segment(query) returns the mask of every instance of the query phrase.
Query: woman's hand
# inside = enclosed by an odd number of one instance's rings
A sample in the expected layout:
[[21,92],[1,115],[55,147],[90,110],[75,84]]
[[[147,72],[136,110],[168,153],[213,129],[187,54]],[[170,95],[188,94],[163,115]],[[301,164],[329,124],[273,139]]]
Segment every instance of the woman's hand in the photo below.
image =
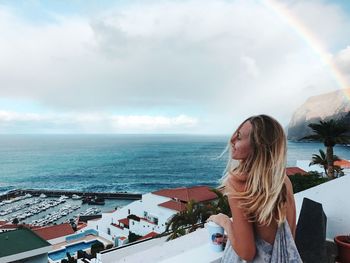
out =
[[207,221],[211,221],[221,226],[226,230],[231,222],[230,218],[227,215],[220,213],[219,214],[210,216],[207,220]]

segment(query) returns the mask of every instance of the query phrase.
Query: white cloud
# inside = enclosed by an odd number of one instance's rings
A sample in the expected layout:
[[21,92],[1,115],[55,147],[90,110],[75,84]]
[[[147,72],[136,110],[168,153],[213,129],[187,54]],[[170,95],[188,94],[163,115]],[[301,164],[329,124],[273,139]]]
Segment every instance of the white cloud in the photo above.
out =
[[[108,117],[107,112],[132,112],[132,114],[119,114],[111,119],[89,114],[79,119],[72,119],[70,125],[76,127],[75,120],[84,131],[95,130],[89,123],[97,122],[101,130],[122,129],[137,130],[142,126],[146,130],[169,131],[174,127],[198,130],[199,125],[205,125],[200,131],[221,133],[228,132],[243,119],[251,114],[264,113],[272,114],[286,125],[292,113],[308,96],[338,88],[331,75],[314,52],[295,31],[268,8],[254,0],[222,1],[193,1],[133,2],[89,17],[55,15],[54,23],[32,24],[27,22],[0,6],[0,84],[0,97],[26,99],[33,101],[54,112],[100,112]],[[289,5],[290,11],[301,20],[330,48],[350,41],[348,31],[349,18],[337,6],[321,1],[286,1]],[[183,113],[196,112],[196,118],[169,117],[161,111],[171,108],[172,116],[179,116]],[[64,116],[63,120],[68,128],[67,120]]]
[[179,128],[192,127],[196,126],[199,121],[193,118],[183,115],[171,118],[162,116],[148,116],[144,115],[142,116],[116,116],[112,117],[113,122],[113,126],[117,129],[125,129],[148,130],[159,130]]
[[[162,116],[134,115],[110,115],[102,113],[84,113],[48,114],[26,113],[4,111],[0,111],[0,133],[6,133],[10,132],[21,133],[36,133],[45,131],[47,133],[68,132],[66,131],[77,132],[117,133],[141,133],[165,131],[172,133],[192,133],[192,128],[197,129],[199,123],[198,119],[184,115],[179,115],[174,117]],[[36,124],[33,126],[33,121]],[[28,124],[30,129],[28,131]]]
[[0,122],[12,122],[31,121],[42,121],[46,119],[45,117],[38,115],[40,114],[30,113],[21,113],[4,111],[0,111]]

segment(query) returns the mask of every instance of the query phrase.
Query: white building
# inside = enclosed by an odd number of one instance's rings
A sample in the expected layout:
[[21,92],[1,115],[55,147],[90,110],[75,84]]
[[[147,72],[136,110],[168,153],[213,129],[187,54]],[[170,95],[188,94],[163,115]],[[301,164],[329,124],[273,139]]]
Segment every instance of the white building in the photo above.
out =
[[309,165],[311,161],[309,160],[297,160],[296,166],[306,171],[307,172],[315,171],[323,175],[324,175],[324,168],[319,165],[313,165],[309,166]]
[[171,218],[175,214],[185,209],[187,203],[191,200],[198,202],[204,202],[213,200],[217,197],[215,193],[211,192],[209,187],[205,186],[195,186],[197,187],[185,188],[166,189],[149,193],[143,195],[141,200],[133,202],[130,204],[118,210],[111,213],[103,213],[101,219],[88,221],[88,226],[84,229],[93,229],[98,231],[100,236],[114,242],[115,246],[119,246],[126,243],[130,232],[145,237],[151,237],[164,232],[166,228],[166,224]]
[[[308,172],[315,171],[321,174],[325,177],[326,177],[326,175],[323,167],[319,165],[309,165],[311,161],[309,160],[297,160],[297,167],[298,167]],[[339,166],[342,168],[345,175],[350,174],[350,162],[347,160],[341,160],[339,161],[335,161],[334,164]]]
[[[173,263],[185,263],[189,262],[194,263],[215,263],[219,262],[224,252],[213,252],[209,245],[208,238],[208,234],[206,229],[199,229],[194,232],[168,242],[165,241],[166,237],[157,238],[147,241],[128,246],[113,249],[97,254],[97,263],[119,263],[123,262],[134,263],[144,262]],[[337,235],[350,233],[350,204],[347,200],[346,194],[350,187],[350,176],[344,176],[333,180],[298,193],[294,195],[296,203],[297,217],[298,219],[304,196],[322,204],[325,213],[327,217],[327,228],[326,237],[329,242],[333,242],[333,238]]]

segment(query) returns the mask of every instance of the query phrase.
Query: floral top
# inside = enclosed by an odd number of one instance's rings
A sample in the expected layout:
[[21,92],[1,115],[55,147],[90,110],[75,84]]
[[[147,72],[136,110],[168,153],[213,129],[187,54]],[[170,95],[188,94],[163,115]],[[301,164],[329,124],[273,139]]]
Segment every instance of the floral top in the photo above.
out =
[[[303,263],[299,254],[290,229],[289,225],[286,221],[277,229],[275,240],[272,246],[270,243],[269,243],[258,237],[256,237],[256,255],[254,259],[248,262],[257,263]],[[224,254],[221,260],[221,263],[236,263],[247,262],[239,257],[233,249],[229,240],[228,241],[225,248]]]

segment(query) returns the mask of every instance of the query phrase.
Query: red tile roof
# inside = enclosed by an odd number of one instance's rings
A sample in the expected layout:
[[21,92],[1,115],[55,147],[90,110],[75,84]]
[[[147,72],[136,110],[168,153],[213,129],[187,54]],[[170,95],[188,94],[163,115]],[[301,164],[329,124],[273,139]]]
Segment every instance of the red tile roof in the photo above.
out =
[[77,230],[80,230],[86,227],[87,225],[87,223],[83,222],[79,222],[77,226]]
[[150,238],[154,237],[158,235],[159,234],[155,232],[151,232],[146,235],[138,239],[139,240],[147,239]]
[[286,173],[288,176],[293,175],[298,173],[299,174],[303,175],[307,175],[307,172],[304,170],[298,167],[287,167],[286,169]]
[[181,201],[189,202],[191,200],[195,200],[193,201],[199,202],[211,200],[217,198],[216,194],[210,191],[210,188],[206,186],[197,186],[189,188],[181,187],[183,188],[165,189],[153,192],[151,193],[153,194],[167,197],[180,200]]
[[36,229],[41,228],[37,226],[33,226],[29,224],[14,224],[8,223],[10,224],[6,224],[0,225],[0,229],[16,229],[20,227],[24,227],[30,229]]
[[129,226],[129,219],[127,218],[122,219],[119,220],[117,220],[125,226]]
[[338,160],[340,161],[336,161],[335,160],[334,165],[340,166],[342,168],[346,168],[344,169],[350,168],[350,162],[346,160]]
[[123,230],[124,228],[114,223],[111,223],[111,225],[118,228]]
[[183,203],[172,200],[168,201],[157,205],[159,206],[174,210],[178,211],[180,212],[185,210],[186,209],[186,205]]
[[1,225],[0,228],[1,229],[14,229],[18,228],[18,225],[14,224],[3,224],[5,225]]
[[69,235],[74,234],[74,232],[70,224],[68,223],[63,223],[65,224],[61,224],[50,226],[44,227],[37,229],[34,230],[34,232],[44,239],[47,240],[49,240],[65,236]]

